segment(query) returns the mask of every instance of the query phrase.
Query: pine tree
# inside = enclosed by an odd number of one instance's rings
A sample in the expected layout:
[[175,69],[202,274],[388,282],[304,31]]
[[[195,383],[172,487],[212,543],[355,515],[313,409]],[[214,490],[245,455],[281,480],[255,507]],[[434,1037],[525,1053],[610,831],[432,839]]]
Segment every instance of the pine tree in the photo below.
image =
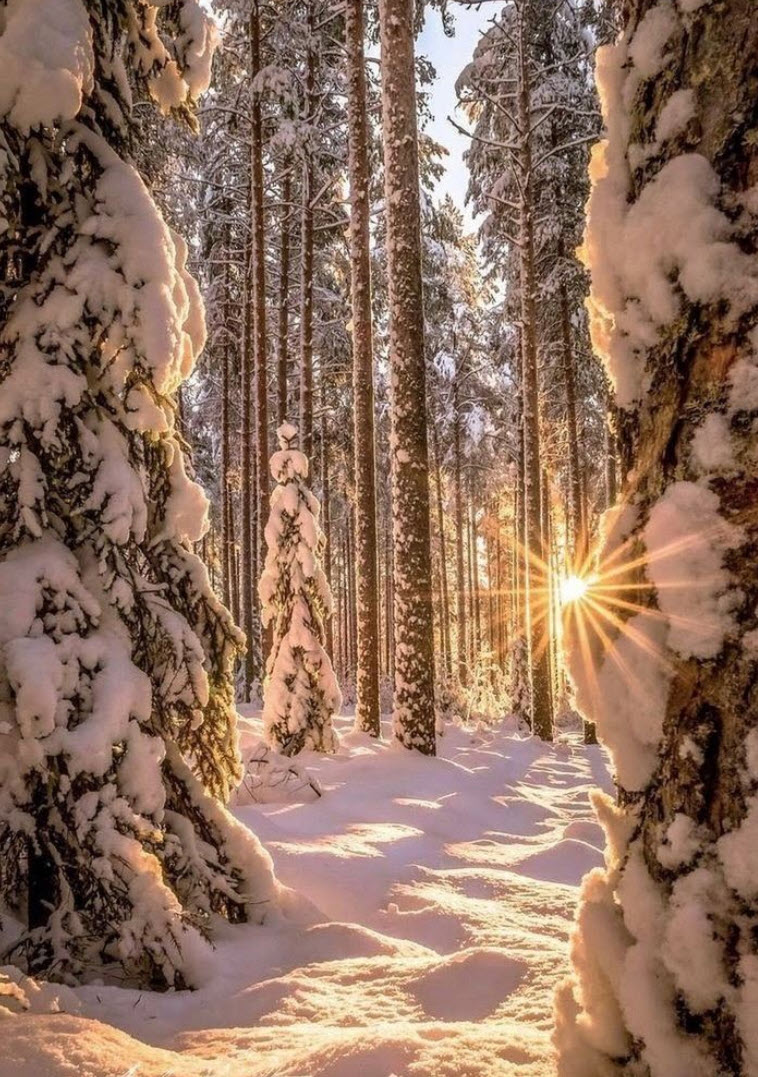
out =
[[607,366],[618,406],[624,477],[619,506],[605,516],[597,582],[573,619],[576,650],[571,665],[580,704],[612,751],[619,788],[618,805],[599,797],[596,805],[609,837],[606,872],[591,872],[584,884],[573,948],[576,981],[561,990],[557,1037],[562,1077],[748,1075],[758,1072],[758,888],[755,865],[758,831],[758,664],[755,647],[758,603],[755,427],[758,420],[758,227],[754,199],[758,138],[758,25],[753,4],[743,0],[714,3],[641,0],[625,5],[626,27],[616,44],[599,50],[597,68],[608,138],[594,151],[585,248],[592,277],[591,310],[594,345]]
[[273,639],[264,686],[263,720],[268,741],[275,749],[288,757],[306,749],[333,753],[337,744],[331,720],[341,707],[341,696],[329,656],[325,649],[325,619],[332,616],[332,596],[321,563],[325,538],[319,523],[320,505],[306,485],[309,468],[307,457],[293,447],[298,431],[287,422],[278,428],[280,448],[271,458],[271,473],[277,484],[271,498],[271,510],[265,533],[268,550],[259,589],[264,627],[271,627]]
[[[0,888],[5,903],[27,917],[28,928],[12,951],[13,960],[57,978],[81,977],[95,964],[149,986],[182,986],[194,981],[214,913],[238,921],[260,915],[275,893],[270,862],[254,838],[218,803],[240,777],[230,666],[241,640],[192,548],[206,529],[206,499],[189,475],[176,425],[176,391],[204,343],[203,309],[185,265],[186,247],[166,226],[127,153],[133,133],[129,80],[140,97],[191,121],[193,98],[207,86],[214,35],[206,14],[191,0],[158,9],[128,0],[82,8],[64,24],[51,2],[6,8],[1,89],[3,257],[0,417],[0,720]],[[31,78],[24,57],[38,57]]]

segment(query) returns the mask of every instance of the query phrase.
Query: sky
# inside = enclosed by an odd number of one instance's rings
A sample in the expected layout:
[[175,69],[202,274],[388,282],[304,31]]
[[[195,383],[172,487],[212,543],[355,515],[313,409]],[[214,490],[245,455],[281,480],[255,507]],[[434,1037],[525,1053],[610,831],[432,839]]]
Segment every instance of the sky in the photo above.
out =
[[[483,3],[481,10],[459,7],[455,4],[451,5],[455,14],[456,34],[454,38],[445,37],[439,13],[433,10],[429,12],[424,29],[417,45],[418,52],[429,58],[438,73],[430,103],[434,119],[426,128],[428,134],[450,151],[445,161],[446,172],[438,187],[439,195],[449,194],[464,212],[469,226],[474,226],[471,212],[464,204],[468,177],[463,155],[470,141],[449,123],[447,117],[455,114],[456,100],[455,83],[460,73],[470,60],[481,32],[493,16],[493,3]],[[462,116],[457,116],[458,121],[466,125]]]

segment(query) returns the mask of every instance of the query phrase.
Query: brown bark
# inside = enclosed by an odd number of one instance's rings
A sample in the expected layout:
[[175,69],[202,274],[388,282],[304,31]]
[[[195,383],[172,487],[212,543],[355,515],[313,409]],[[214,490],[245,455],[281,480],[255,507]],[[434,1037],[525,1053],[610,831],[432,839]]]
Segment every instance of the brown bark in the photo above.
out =
[[540,495],[541,457],[539,419],[538,364],[537,356],[535,238],[532,151],[530,131],[532,123],[530,73],[528,50],[529,28],[526,24],[529,9],[525,5],[517,9],[518,94],[517,99],[519,125],[522,133],[519,146],[520,180],[519,215],[520,290],[522,330],[522,402],[524,426],[525,545],[528,551],[527,586],[531,696],[531,719],[533,732],[545,740],[552,740],[552,717],[548,647],[545,612],[546,593],[545,553],[542,542]]
[[379,600],[377,551],[374,401],[370,250],[370,180],[368,154],[368,123],[366,95],[363,0],[345,0],[345,33],[348,69],[349,169],[350,187],[350,243],[353,361],[353,378],[357,614],[356,727],[378,737],[381,731],[379,693]]
[[[301,214],[300,378],[300,433],[302,450],[310,459],[313,452],[313,302],[314,248],[314,209],[313,205],[314,165],[311,146],[305,146],[302,173]],[[312,123],[315,106],[316,57],[311,43],[315,25],[313,0],[308,0],[306,20],[309,44],[306,57],[304,121]]]
[[[253,316],[252,362],[255,386],[256,505],[256,578],[262,566],[265,554],[265,529],[269,513],[270,484],[269,477],[266,292],[266,258],[265,215],[263,175],[263,137],[261,103],[258,93],[253,93],[251,105],[251,272]],[[251,79],[255,79],[261,68],[260,35],[260,0],[253,0],[250,19],[251,51]],[[262,631],[261,636],[261,663],[265,664],[271,640],[271,631]]]
[[390,331],[393,508],[394,528],[395,687],[393,715],[395,735],[403,745],[432,755],[436,752],[434,682],[434,635],[433,630],[424,329],[422,294],[419,175],[413,12],[406,0],[380,0],[381,57],[383,81],[383,116]]
[[289,333],[290,238],[290,218],[292,191],[292,164],[291,157],[284,159],[281,192],[282,204],[279,264],[279,284],[277,306],[277,424],[282,425],[288,418]]
[[467,608],[467,593],[464,548],[465,529],[463,507],[463,489],[461,427],[458,380],[460,372],[458,369],[453,387],[453,469],[456,557],[457,670],[458,679],[461,685],[468,683]]
[[437,515],[437,527],[439,536],[440,552],[440,630],[444,667],[447,675],[452,674],[452,662],[450,632],[450,612],[447,567],[447,552],[444,522],[444,515],[442,481],[438,441],[435,425],[433,421],[430,430],[431,437],[432,457],[435,480]]
[[[736,528],[722,562],[728,579],[715,592],[732,596],[728,619],[714,618],[715,639],[703,650],[682,639],[675,591],[654,590],[650,585],[656,570],[651,556],[644,567],[631,564],[618,583],[638,586],[639,604],[650,608],[649,621],[666,625],[659,661],[669,679],[661,717],[661,734],[647,772],[622,784],[616,834],[625,836],[608,881],[608,925],[616,917],[621,948],[613,954],[609,991],[633,946],[646,957],[633,986],[639,997],[646,997],[648,977],[662,1004],[652,1016],[619,1009],[628,1038],[626,1048],[610,1061],[585,1041],[583,1019],[563,1030],[561,1049],[567,1056],[577,1041],[582,1059],[598,1058],[590,1074],[615,1070],[656,1077],[672,1070],[658,1059],[662,1033],[675,1045],[680,1071],[746,1077],[755,1070],[755,1005],[747,972],[758,956],[758,902],[753,875],[735,872],[735,842],[747,858],[755,847],[755,763],[750,761],[758,727],[758,665],[751,647],[758,606],[758,481],[754,434],[758,413],[754,397],[735,395],[730,376],[746,362],[755,372],[755,351],[749,335],[758,315],[756,296],[758,224],[741,216],[738,236],[728,257],[741,276],[721,302],[690,301],[682,287],[677,316],[668,322],[644,357],[650,386],[620,417],[624,477],[620,502],[634,506],[638,521],[631,534],[630,556],[647,554],[646,529],[662,498],[687,491],[707,494],[723,526]],[[734,219],[746,193],[758,181],[758,23],[752,2],[724,0],[673,16],[662,70],[652,79],[642,77],[630,104],[629,143],[650,144],[663,108],[677,89],[691,89],[696,112],[692,121],[649,160],[632,170],[628,204],[633,205],[673,158],[685,153],[706,159],[713,171],[712,208]],[[709,571],[686,572],[693,542],[710,544],[715,527],[694,517],[671,525],[671,543],[688,584],[680,595],[714,592]],[[706,1001],[693,997],[688,978],[663,940],[684,908],[691,915],[678,944],[694,957],[707,956],[707,973],[699,975]],[[602,977],[611,947],[588,927],[596,905],[580,911],[582,965]],[[719,442],[730,458],[700,456],[693,446],[705,420],[722,424]],[[695,847],[664,857],[664,842],[673,823],[691,828]],[[625,4],[628,39],[655,6],[654,0]],[[627,624],[612,634],[608,659],[598,647],[597,663],[607,680],[613,654],[629,638]],[[600,700],[595,709],[601,739],[613,720]],[[655,913],[640,920],[638,894]],[[652,686],[642,686],[642,702],[652,706]],[[737,246],[751,257],[740,262]]]

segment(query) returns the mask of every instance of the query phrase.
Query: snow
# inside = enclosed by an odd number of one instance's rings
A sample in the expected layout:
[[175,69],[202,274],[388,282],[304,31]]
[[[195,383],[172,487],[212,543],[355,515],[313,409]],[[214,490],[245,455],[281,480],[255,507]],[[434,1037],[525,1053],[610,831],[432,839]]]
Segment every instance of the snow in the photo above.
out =
[[269,744],[289,757],[308,747],[328,752],[336,748],[331,716],[341,708],[342,698],[330,658],[325,648],[325,626],[334,609],[329,583],[320,562],[327,540],[319,524],[320,504],[305,484],[310,469],[307,457],[292,446],[298,429],[286,422],[277,431],[280,447],[270,458],[271,473],[277,484],[270,498],[270,514],[265,528],[266,558],[259,586],[262,625],[273,633],[266,669],[263,715]]
[[648,552],[646,571],[657,591],[658,605],[669,621],[667,645],[683,657],[713,658],[717,655],[734,623],[731,613],[736,597],[730,586],[730,577],[723,565],[724,552],[739,543],[739,530],[725,520],[720,511],[720,500],[716,493],[696,483],[682,481],[671,484],[653,506],[643,533]]
[[667,59],[665,49],[667,42],[674,32],[678,24],[676,12],[671,0],[661,0],[658,4],[648,10],[640,22],[629,46],[629,55],[634,65],[644,78],[651,78],[659,73],[665,65]]
[[83,94],[91,91],[95,64],[89,18],[82,0],[8,0],[2,11],[3,24],[0,39],[0,69],[3,75],[0,85],[0,113],[23,133],[37,126],[50,126],[57,121],[74,119],[81,107]]
[[[551,1011],[554,986],[568,971],[567,943],[582,871],[602,861],[602,840],[592,819],[588,791],[597,784],[611,788],[604,751],[573,741],[551,745],[510,732],[507,725],[477,732],[449,726],[435,759],[351,731],[352,718],[337,718],[341,748],[335,756],[302,751],[297,764],[316,781],[324,794],[241,806],[235,812],[265,843],[280,882],[300,892],[283,902],[287,915],[272,911],[262,925],[225,926],[198,991],[154,994],[92,984],[75,989],[36,984],[14,973],[4,1031],[1,1077],[121,1077],[128,1072],[148,1077],[177,1073],[191,1077],[391,1077],[544,1077],[552,1071]],[[242,720],[244,756],[256,756],[264,729],[258,716]]]
[[758,273],[753,260],[736,243],[737,227],[719,207],[720,179],[704,156],[685,152],[666,161],[632,199],[632,171],[665,139],[671,137],[693,117],[694,98],[687,88],[672,96],[661,111],[655,142],[651,147],[629,146],[629,108],[643,80],[655,76],[665,61],[665,45],[679,18],[669,0],[664,0],[646,14],[631,42],[622,37],[617,44],[598,49],[596,73],[607,138],[593,148],[590,169],[592,188],[587,207],[587,223],[581,256],[591,271],[591,292],[587,302],[594,348],[605,364],[620,407],[629,408],[641,399],[649,384],[648,353],[680,313],[682,295],[695,304],[727,303],[734,318],[758,301]]

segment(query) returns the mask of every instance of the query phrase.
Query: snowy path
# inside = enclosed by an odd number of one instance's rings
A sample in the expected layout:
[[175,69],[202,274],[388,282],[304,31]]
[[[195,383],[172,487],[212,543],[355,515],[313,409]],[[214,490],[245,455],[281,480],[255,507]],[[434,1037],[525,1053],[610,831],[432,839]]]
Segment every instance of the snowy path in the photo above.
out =
[[[230,929],[216,953],[211,983],[192,995],[156,996],[92,987],[78,991],[83,1017],[27,1016],[17,1018],[0,1073],[58,1077],[75,1072],[96,1077],[179,1075],[211,1077],[439,1077],[549,1077],[552,991],[567,969],[567,940],[582,873],[601,862],[602,835],[590,818],[588,789],[609,784],[603,753],[576,745],[548,746],[501,732],[472,735],[454,728],[442,744],[442,758],[428,760],[348,733],[339,757],[309,758],[308,769],[319,777],[326,794],[317,803],[256,806],[239,810],[272,851],[279,880],[308,896],[318,909],[320,923],[297,927],[291,923]],[[46,1043],[44,1067],[30,1044],[35,1036]],[[66,1068],[76,1054],[78,1070]]]

